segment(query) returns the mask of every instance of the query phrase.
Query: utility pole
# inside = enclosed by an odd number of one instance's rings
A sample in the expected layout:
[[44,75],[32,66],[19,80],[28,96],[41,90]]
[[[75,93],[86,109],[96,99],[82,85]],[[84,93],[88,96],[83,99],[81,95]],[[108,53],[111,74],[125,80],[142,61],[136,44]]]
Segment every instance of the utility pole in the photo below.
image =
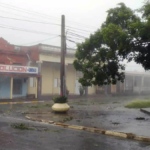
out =
[[61,17],[61,57],[60,72],[60,82],[61,82],[60,86],[61,96],[66,96],[66,86],[65,71],[65,60],[66,48],[66,44],[65,29],[65,17],[63,14]]

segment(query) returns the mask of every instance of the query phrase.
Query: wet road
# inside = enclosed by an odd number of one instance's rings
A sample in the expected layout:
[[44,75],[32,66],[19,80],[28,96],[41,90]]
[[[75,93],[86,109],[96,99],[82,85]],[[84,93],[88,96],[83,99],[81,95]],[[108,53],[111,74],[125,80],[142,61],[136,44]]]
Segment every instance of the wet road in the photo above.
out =
[[[7,115],[2,115],[1,113],[0,118],[0,150],[149,150],[150,148],[150,143],[146,143],[128,140],[111,137],[106,136],[93,133],[91,133],[84,131],[79,131],[62,128],[51,125],[46,125],[43,123],[34,122],[27,120],[22,117],[15,117]],[[34,131],[26,130],[21,130],[12,128],[11,125],[13,123],[25,123],[31,126],[34,126],[39,129],[47,128],[49,130],[43,131],[45,130],[32,130]]]
[[[0,150],[150,150],[150,143],[147,143],[129,140],[116,138],[84,131],[74,130],[58,127],[51,125],[47,125],[43,123],[35,122],[30,121],[25,119],[24,114],[21,114],[24,112],[29,109],[31,108],[28,108],[34,104],[21,104],[19,105],[0,105]],[[30,126],[32,126],[36,127],[36,130],[21,130],[12,128],[11,125],[14,123],[24,123]],[[115,112],[111,112],[111,116],[110,114],[102,116],[103,120],[112,120],[112,116],[115,121],[119,118],[114,118],[116,117],[118,113],[118,109],[117,108],[117,113]],[[78,105],[74,107],[76,107],[80,109],[81,105]],[[86,126],[87,124],[86,120],[85,119],[84,122]],[[87,105],[83,105],[83,107],[87,107]],[[98,122],[98,119],[93,121]],[[90,111],[89,107],[88,109],[88,113]],[[129,116],[129,114],[126,115]],[[97,118],[92,118],[95,119]]]

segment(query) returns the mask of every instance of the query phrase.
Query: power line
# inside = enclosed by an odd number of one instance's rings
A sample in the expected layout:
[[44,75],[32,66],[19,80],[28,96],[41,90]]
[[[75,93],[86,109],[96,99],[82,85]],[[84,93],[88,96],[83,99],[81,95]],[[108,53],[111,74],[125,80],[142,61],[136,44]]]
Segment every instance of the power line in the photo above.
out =
[[89,38],[84,36],[71,32],[69,32],[67,33],[73,36],[76,36],[81,38],[85,38],[83,39],[87,38]]
[[30,22],[44,24],[50,24],[60,26],[62,25],[58,24],[47,22],[41,22],[37,21],[27,20],[15,18],[8,17],[0,16],[0,18],[9,19],[13,20],[22,21]]
[[21,28],[10,26],[0,24],[0,28],[5,28],[9,29],[22,31],[27,32],[39,34],[48,35],[55,35],[60,36],[60,35],[49,33],[38,31],[33,30],[29,30]]
[[18,11],[25,13],[27,13],[31,15],[36,15],[37,17],[37,14],[42,17],[49,18],[54,18],[55,20],[60,20],[60,18],[58,19],[59,18],[56,19],[56,17],[50,16],[46,14],[38,13],[40,12],[35,12],[30,10],[17,7],[13,5],[11,5],[4,3],[0,2],[0,5],[2,5],[2,7],[8,8],[13,10]]
[[68,36],[66,37],[68,38],[80,40],[83,40],[83,37],[82,39],[74,37]]
[[[37,17],[37,14],[42,17],[49,18],[51,19],[52,18],[58,21],[59,20],[60,22],[60,18],[55,17],[47,15],[48,14],[44,14],[37,12],[26,9],[20,8],[15,6],[0,2],[0,6],[1,5],[6,8],[13,9],[13,10],[27,13],[31,15],[36,15]],[[84,25],[83,24],[68,20],[69,22],[73,22],[81,26],[81,25],[85,27],[85,26],[87,27],[86,28],[91,28],[91,27],[94,28],[98,28],[93,26],[94,27],[87,25]],[[90,27],[88,27],[87,26],[88,26]]]
[[61,37],[59,36],[54,36],[54,37],[42,40],[34,42],[33,42],[22,44],[20,45],[25,45],[37,43],[46,41],[57,38],[57,37]]
[[[18,17],[19,16],[24,17],[28,19],[32,19],[39,21],[39,20],[37,20],[37,18],[35,18],[27,16],[22,15],[17,13],[18,14],[11,12],[11,15],[14,15]],[[6,11],[0,9],[0,11],[5,13],[10,14],[10,12]],[[40,22],[41,21],[42,21],[41,19]],[[1,7],[1,6],[0,5],[0,7]]]
[[[28,20],[16,18],[1,16],[0,17],[1,18],[8,19],[22,21],[30,22],[44,24],[50,24],[60,26],[60,24],[53,23],[49,22],[38,21]],[[76,32],[78,31],[74,31],[77,30],[85,32],[90,33],[93,31],[84,30],[79,28],[77,28],[70,26],[65,26],[72,29],[68,29]],[[34,19],[36,18],[33,18],[21,15],[13,13],[11,13],[11,14],[23,17]],[[7,11],[0,10],[1,11],[7,13],[9,13],[10,15],[10,12],[5,12]],[[72,30],[73,28],[74,30]]]
[[[6,7],[6,8],[9,8],[15,10],[15,11],[21,11],[27,13],[31,15],[31,13],[29,13],[29,10],[23,9],[22,8],[16,7],[15,6],[9,5],[9,7],[8,6],[1,6],[1,7]],[[72,28],[77,30],[83,31],[83,32],[88,32],[88,33],[91,33],[92,31],[81,29],[80,28],[72,27],[72,26],[65,26],[69,28]],[[45,14],[41,14],[37,12],[33,12],[31,11],[33,16],[33,13],[34,13],[34,15],[36,15],[37,16],[37,14],[39,14],[42,15],[41,17],[45,17],[43,15],[45,15],[48,16],[48,18],[51,16]],[[17,15],[17,16],[22,16],[23,15],[15,14],[15,13],[11,13],[11,14]],[[55,24],[56,25],[55,23],[49,23],[49,22],[45,22],[45,24]],[[14,7],[16,8],[19,9],[19,10],[17,10],[13,8],[10,8],[10,7]],[[1,11],[6,13],[10,13],[10,12],[6,12],[6,11],[0,10]],[[23,16],[23,17],[27,17],[27,16]],[[4,3],[1,4],[4,5]],[[5,5],[7,5],[6,3]],[[25,11],[22,10],[25,10]],[[1,3],[1,2],[0,2]],[[21,10],[20,10],[21,9]],[[26,11],[27,11],[27,12]],[[8,18],[8,17],[7,17]],[[31,18],[31,17],[30,17]],[[46,17],[47,18],[47,17]],[[34,19],[35,19],[35,18]],[[37,19],[36,19],[37,20]],[[57,19],[58,20],[58,19]],[[58,24],[57,24],[58,25]]]
[[89,33],[93,32],[91,31],[90,31],[82,29],[69,26],[66,26],[66,27],[77,30],[82,31]]
[[78,43],[75,41],[69,39],[65,39],[68,40],[70,42],[77,44],[82,44],[78,42]]
[[[65,30],[76,32],[83,34],[84,34],[88,35],[89,37],[89,33],[93,32],[91,31],[87,31],[83,30],[83,32],[81,28],[81,31],[75,31],[79,29],[68,29],[68,28]],[[85,33],[85,32],[86,32],[87,33]]]

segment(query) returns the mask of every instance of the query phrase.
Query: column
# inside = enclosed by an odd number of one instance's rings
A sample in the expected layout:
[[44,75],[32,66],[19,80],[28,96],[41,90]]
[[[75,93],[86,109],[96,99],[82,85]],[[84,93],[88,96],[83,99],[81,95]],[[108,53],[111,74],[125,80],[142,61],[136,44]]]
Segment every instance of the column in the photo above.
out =
[[67,69],[68,63],[66,63],[65,66],[65,90],[64,88],[65,92],[65,95],[68,96],[67,90],[69,90],[69,87],[67,87]]
[[[39,77],[37,79],[37,97],[38,99],[41,98],[41,93],[42,83],[42,79],[43,78]],[[41,75],[41,72],[42,62],[39,61],[37,62],[38,66],[38,75],[42,76]]]
[[37,90],[37,78],[35,77],[34,81],[35,79],[35,98],[37,99],[38,98],[37,93],[38,95]]
[[14,98],[13,97],[13,77],[11,77],[10,84],[10,99]]

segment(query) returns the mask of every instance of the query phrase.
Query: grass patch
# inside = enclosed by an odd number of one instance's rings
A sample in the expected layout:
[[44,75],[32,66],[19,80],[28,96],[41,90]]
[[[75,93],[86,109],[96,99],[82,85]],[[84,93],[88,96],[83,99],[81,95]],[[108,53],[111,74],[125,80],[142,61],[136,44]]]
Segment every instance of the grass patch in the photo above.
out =
[[45,107],[52,107],[52,104],[45,104],[43,105],[38,105],[28,106],[29,108],[33,108],[37,109]]
[[63,122],[70,121],[74,118],[72,117],[66,117],[68,118],[64,118],[63,121]]
[[35,128],[32,128],[28,126],[23,123],[19,123],[21,124],[13,124],[10,126],[16,129],[25,130],[35,130]]
[[145,99],[149,100],[150,98],[150,97],[146,97],[143,99]]
[[150,99],[149,101],[145,101],[139,100],[137,101],[135,101],[130,103],[125,106],[127,108],[150,108]]

